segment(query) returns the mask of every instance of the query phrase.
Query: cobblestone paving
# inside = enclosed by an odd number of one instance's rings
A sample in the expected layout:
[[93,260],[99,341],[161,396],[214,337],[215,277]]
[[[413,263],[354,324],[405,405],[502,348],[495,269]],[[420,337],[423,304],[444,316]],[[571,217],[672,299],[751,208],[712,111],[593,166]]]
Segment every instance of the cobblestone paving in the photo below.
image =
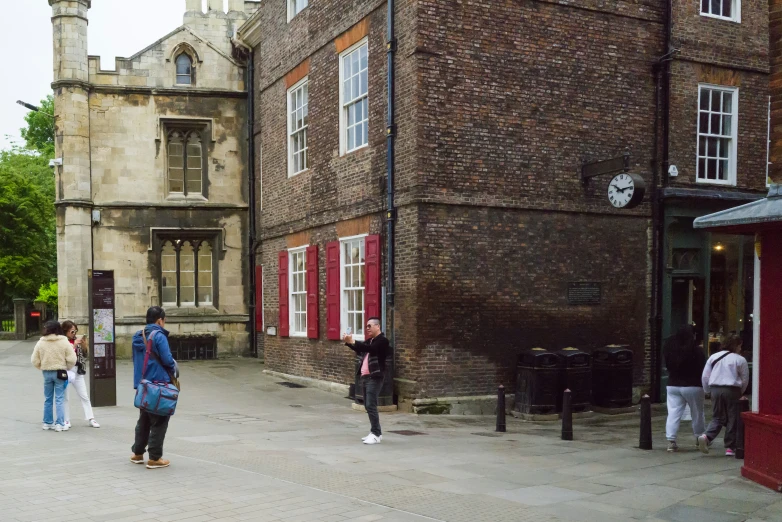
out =
[[[706,457],[684,444],[687,422],[682,425],[681,453],[669,454],[664,450],[661,419],[655,419],[655,451],[637,451],[637,421],[629,419],[602,424],[576,424],[576,441],[559,441],[557,426],[508,420],[508,433],[494,437],[491,417],[419,417],[403,414],[381,414],[384,430],[383,444],[365,447],[359,439],[369,431],[365,415],[352,410],[348,400],[319,390],[286,388],[262,373],[263,366],[251,359],[182,363],[183,393],[166,437],[165,456],[173,462],[170,468],[152,471],[128,462],[137,412],[132,405],[131,364],[119,363],[117,407],[95,409],[102,428],[93,430],[80,420],[80,404],[71,401],[73,429],[63,433],[41,431],[41,376],[28,364],[33,343],[0,342],[0,377],[7,383],[0,418],[0,520],[22,522],[39,520],[142,521],[366,521],[413,522],[434,520],[459,522],[572,521],[782,521],[782,496],[740,478],[740,462],[715,452]],[[415,430],[426,435],[402,436],[391,430]]]

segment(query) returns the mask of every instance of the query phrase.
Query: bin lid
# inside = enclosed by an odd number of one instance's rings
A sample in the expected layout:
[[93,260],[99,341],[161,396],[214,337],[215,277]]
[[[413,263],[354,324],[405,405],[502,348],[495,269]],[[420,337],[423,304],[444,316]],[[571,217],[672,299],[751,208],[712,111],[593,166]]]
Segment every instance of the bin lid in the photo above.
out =
[[573,347],[568,347],[555,352],[560,362],[560,367],[566,368],[575,367],[588,367],[590,364],[590,354]]
[[519,355],[518,365],[527,367],[542,368],[556,368],[558,365],[558,359],[556,355],[542,348],[537,347],[523,352]]
[[608,345],[604,347],[596,349],[591,353],[594,360],[603,362],[607,361],[612,362],[627,363],[632,362],[633,354],[632,350],[629,349],[629,345]]

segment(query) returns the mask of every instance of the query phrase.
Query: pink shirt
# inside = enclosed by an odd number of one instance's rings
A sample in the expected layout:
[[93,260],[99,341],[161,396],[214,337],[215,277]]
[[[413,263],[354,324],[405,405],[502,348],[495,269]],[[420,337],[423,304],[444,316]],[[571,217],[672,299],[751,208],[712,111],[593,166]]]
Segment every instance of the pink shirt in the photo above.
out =
[[369,354],[366,354],[363,360],[361,368],[361,375],[370,375],[369,367],[368,364],[368,360]]

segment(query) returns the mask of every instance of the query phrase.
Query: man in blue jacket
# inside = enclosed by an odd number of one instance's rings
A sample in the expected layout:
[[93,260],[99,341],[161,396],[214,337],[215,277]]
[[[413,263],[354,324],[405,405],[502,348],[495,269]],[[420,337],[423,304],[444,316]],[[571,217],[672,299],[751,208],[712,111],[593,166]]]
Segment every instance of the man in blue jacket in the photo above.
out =
[[[176,363],[171,354],[168,339],[169,332],[164,329],[165,323],[165,312],[160,306],[151,306],[146,313],[146,327],[134,335],[132,344],[134,368],[134,389],[137,389],[142,378],[155,382],[171,382],[170,375],[175,375],[177,371]],[[168,425],[170,416],[159,416],[141,410],[135,430],[135,442],[132,448],[133,454],[130,459],[133,463],[144,464],[144,454],[149,444],[149,459],[146,464],[147,468],[152,469],[168,467],[171,461],[162,458],[164,440]],[[151,338],[152,350],[147,362],[146,370],[142,374],[146,351],[146,343]]]

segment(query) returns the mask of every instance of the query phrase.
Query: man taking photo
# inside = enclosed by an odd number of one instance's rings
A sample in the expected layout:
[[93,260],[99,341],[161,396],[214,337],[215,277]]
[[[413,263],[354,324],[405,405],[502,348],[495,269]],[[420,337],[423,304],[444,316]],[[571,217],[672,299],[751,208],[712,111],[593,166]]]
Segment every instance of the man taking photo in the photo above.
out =
[[386,358],[390,350],[389,342],[381,331],[379,317],[370,317],[367,322],[365,328],[365,342],[354,341],[352,334],[343,334],[344,343],[357,353],[361,360],[361,384],[364,389],[364,403],[371,425],[371,433],[362,439],[364,444],[379,444],[382,440],[382,435],[378,410],[378,397],[383,384]]

